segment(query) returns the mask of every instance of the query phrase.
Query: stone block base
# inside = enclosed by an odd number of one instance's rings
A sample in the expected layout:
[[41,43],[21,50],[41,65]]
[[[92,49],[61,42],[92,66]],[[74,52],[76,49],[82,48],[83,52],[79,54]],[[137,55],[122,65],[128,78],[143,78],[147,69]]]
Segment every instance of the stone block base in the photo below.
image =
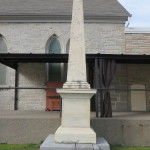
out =
[[104,138],[97,138],[97,143],[95,144],[76,144],[78,143],[70,144],[56,143],[54,140],[54,134],[50,134],[43,143],[40,147],[40,150],[110,150],[109,144],[107,142]]

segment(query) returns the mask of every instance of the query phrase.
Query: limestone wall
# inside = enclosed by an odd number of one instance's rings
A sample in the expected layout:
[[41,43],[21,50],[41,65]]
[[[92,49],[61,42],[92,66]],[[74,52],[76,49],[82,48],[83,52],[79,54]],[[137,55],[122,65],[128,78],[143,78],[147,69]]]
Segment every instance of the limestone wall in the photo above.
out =
[[[86,53],[93,53],[116,54],[124,53],[133,54],[150,54],[150,34],[142,33],[124,33],[124,25],[120,24],[86,23],[85,26],[86,50]],[[45,53],[46,42],[53,34],[57,35],[60,41],[62,49],[62,53],[66,53],[66,46],[69,39],[70,29],[70,24],[64,23],[0,23],[0,33],[5,37],[9,53]],[[117,88],[130,88],[130,85],[135,84],[141,84],[145,85],[147,89],[150,88],[150,79],[149,81],[150,72],[149,65],[143,65],[117,64],[117,71],[115,75],[112,83],[112,87]],[[19,86],[26,87],[45,87],[46,75],[46,69],[45,64],[31,64],[19,64]],[[41,110],[45,109],[45,90],[19,90],[19,109],[34,109]],[[131,109],[130,92],[116,91],[111,92],[113,110],[126,111]],[[14,105],[14,90],[0,90],[0,109],[13,109]],[[0,85],[1,86],[15,86],[15,72],[13,69],[7,68],[7,85]],[[146,92],[147,106],[147,110],[150,110],[150,92]]]
[[[137,54],[150,54],[150,34],[134,33],[124,33],[124,25],[116,24],[96,24],[90,23],[85,25],[86,49],[86,53],[105,53],[116,54],[120,53]],[[70,24],[54,23],[30,23],[26,24],[22,23],[0,23],[0,33],[5,37],[7,44],[8,48],[8,52],[15,53],[45,53],[46,42],[54,33],[58,35],[62,48],[62,53],[65,53],[66,49],[66,45],[69,38]],[[150,88],[150,82],[149,77],[150,73],[149,69],[149,65],[127,65],[117,64],[117,71],[113,80],[112,87],[117,88],[130,88],[130,85],[135,84],[142,84],[146,86],[146,88]],[[44,87],[46,79],[46,69],[45,64],[19,64],[19,86],[26,87]],[[37,109],[41,110],[45,109],[45,90],[19,90],[19,109]],[[117,91],[115,92],[111,92],[113,110],[119,110],[123,111],[130,110],[131,107],[130,102],[130,92]],[[13,109],[14,105],[14,90],[0,90],[0,109]],[[14,86],[15,82],[15,72],[13,69],[7,68],[7,84],[2,86]],[[150,110],[150,100],[149,98],[150,92],[146,92],[147,104],[147,110]]]
[[[20,75],[19,76],[19,86],[22,87],[45,87],[45,76],[46,78],[45,67],[46,67],[45,64],[40,64],[28,63],[26,64],[19,64],[20,67],[19,68]],[[26,89],[20,89],[19,92],[19,110],[44,110],[46,105],[46,93],[44,89],[43,90],[39,89],[32,90]]]
[[125,34],[126,44],[126,53],[131,54],[150,54],[150,33],[127,33]]
[[[53,34],[57,35],[60,41],[62,49],[62,53],[66,53],[66,46],[69,39],[70,29],[70,24],[64,23],[0,23],[0,33],[5,37],[8,48],[8,52],[13,53],[45,53],[46,42]],[[85,25],[86,51],[86,53],[93,53],[116,54],[124,53],[133,54],[150,54],[150,34],[136,33],[124,33],[124,24],[98,24],[90,23]],[[112,84],[112,88],[130,88],[130,85],[135,84],[141,84],[145,85],[147,89],[150,88],[150,82],[149,77],[150,73],[149,69],[149,65],[141,65],[117,64],[117,71],[114,77]],[[46,69],[45,64],[19,64],[19,87],[45,87],[46,77]],[[23,110],[26,109],[30,109],[45,110],[45,90],[19,90],[19,109]],[[126,111],[131,109],[130,92],[116,91],[111,92],[113,110],[120,111]],[[0,90],[0,109],[13,109],[14,105],[14,90]],[[1,86],[15,86],[15,72],[13,69],[7,68],[7,85],[0,85]],[[150,110],[150,92],[146,92],[147,106],[147,110]]]
[[[69,39],[70,29],[70,24],[64,23],[0,23],[0,33],[5,37],[9,53],[45,53],[46,42],[53,34],[57,35],[60,41],[62,49],[62,53],[66,53],[66,46]],[[87,53],[91,53],[118,54],[122,53],[135,54],[150,54],[150,34],[138,33],[124,33],[124,24],[112,24],[86,23],[85,26],[86,50]],[[150,72],[149,65],[143,65],[117,64],[117,70],[112,83],[112,88],[129,88],[133,84],[141,84],[145,85],[147,89],[150,88],[150,79],[149,81]],[[26,87],[45,87],[46,75],[46,69],[45,64],[28,64],[19,64],[19,86]],[[19,109],[23,110],[26,109],[30,109],[45,110],[45,90],[19,90]],[[130,92],[116,91],[111,92],[113,110],[120,111],[126,111],[131,109]],[[0,90],[0,109],[13,109],[14,105],[14,90]],[[0,85],[1,86],[15,86],[15,72],[13,69],[7,68],[7,85]],[[150,110],[150,92],[146,92],[147,106],[147,110]]]
[[[0,23],[0,33],[5,37],[8,49],[8,52],[13,53],[45,53],[45,49],[47,40],[54,34],[56,34],[61,44],[62,49],[62,53],[66,53],[66,46],[69,39],[70,31],[70,24],[64,23]],[[102,24],[104,23],[98,24],[90,23],[85,25],[86,49],[86,53],[121,53],[125,52],[125,45],[124,24]],[[26,87],[43,87],[46,80],[46,69],[45,64],[19,64],[19,86]],[[45,109],[45,90],[19,90],[19,109],[34,109],[41,110]],[[0,109],[13,109],[14,97],[14,90],[0,90]],[[9,68],[7,70],[7,84],[3,86],[14,86],[15,78],[15,71]]]
[[118,54],[125,53],[125,42],[124,25],[122,24],[86,24],[85,27],[85,31],[86,45],[86,49],[87,53],[94,53],[111,54]]
[[[10,110],[14,109],[14,90],[0,89],[0,110],[8,110],[6,109]],[[14,87],[15,85],[15,79],[14,81],[15,75],[15,71],[12,69],[8,67],[7,67],[6,71],[7,75],[7,84],[5,85],[0,85],[0,87],[6,87],[10,86]]]
[[[1,23],[0,26],[0,34],[2,34],[6,39],[8,48],[8,52],[15,53],[45,53],[45,48],[47,40],[55,33],[58,37],[60,41],[62,49],[62,53],[66,52],[66,47],[70,34],[70,24],[64,23]],[[125,42],[124,25],[122,24],[115,24],[95,23],[86,23],[85,26],[86,49],[87,53],[117,53],[115,54],[124,53],[125,51]]]

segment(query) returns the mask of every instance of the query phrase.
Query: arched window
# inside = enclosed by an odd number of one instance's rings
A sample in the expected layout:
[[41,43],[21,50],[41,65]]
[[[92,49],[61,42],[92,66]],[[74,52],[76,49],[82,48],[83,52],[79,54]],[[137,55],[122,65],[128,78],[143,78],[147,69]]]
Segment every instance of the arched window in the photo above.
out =
[[[48,81],[60,82],[61,80],[61,64],[59,63],[49,63],[48,66]],[[61,52],[61,46],[59,41],[56,35],[54,35],[48,42],[48,53],[51,54],[60,54]]]
[[[0,84],[6,84],[6,66],[0,63]],[[7,46],[5,40],[1,34],[0,36],[0,53],[7,53]]]

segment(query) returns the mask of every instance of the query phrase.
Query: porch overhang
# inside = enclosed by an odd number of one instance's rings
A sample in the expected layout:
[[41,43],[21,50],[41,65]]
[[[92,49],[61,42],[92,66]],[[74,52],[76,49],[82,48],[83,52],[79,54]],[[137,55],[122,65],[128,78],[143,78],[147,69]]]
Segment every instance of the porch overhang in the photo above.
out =
[[[68,54],[38,54],[28,53],[30,54],[24,53],[0,53],[0,63],[1,63],[14,69],[16,69],[18,63],[67,63],[68,61]],[[98,58],[105,59],[112,59],[116,60],[116,63],[133,64],[150,64],[150,55],[140,55],[122,54],[86,54],[86,59],[87,63],[94,62],[94,60]]]

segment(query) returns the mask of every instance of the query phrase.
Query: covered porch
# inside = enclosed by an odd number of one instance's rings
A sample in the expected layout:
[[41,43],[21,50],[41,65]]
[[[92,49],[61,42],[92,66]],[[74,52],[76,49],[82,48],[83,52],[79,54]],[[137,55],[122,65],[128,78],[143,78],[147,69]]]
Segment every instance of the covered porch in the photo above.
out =
[[[134,91],[142,91],[146,93],[146,97],[147,101],[145,104],[147,107],[147,112],[149,109],[149,101],[147,98],[149,94],[150,89],[149,86],[149,82],[146,78],[150,77],[149,76],[148,68],[150,63],[150,55],[139,55],[107,54],[86,54],[88,81],[91,85],[92,88],[96,88],[99,91],[95,97],[91,102],[91,110],[94,111],[96,110],[96,114],[97,118],[100,111],[100,101],[102,98],[101,90],[102,91],[108,90],[111,91],[111,101],[113,109],[113,110],[118,111],[131,111],[131,92]],[[30,86],[19,86],[19,72],[18,68],[22,66],[19,64],[24,64],[31,63],[32,68],[32,64],[36,64],[38,63],[42,64],[51,63],[67,63],[68,61],[68,54],[20,54],[8,53],[6,54],[0,54],[0,62],[16,70],[15,79],[15,86],[13,87],[0,87],[2,89],[14,89],[15,91],[14,104],[14,110],[18,110],[18,91],[21,90],[47,90],[54,89],[51,87],[47,88],[42,85],[29,87]],[[118,72],[114,74],[114,80],[113,78],[112,84],[109,89],[107,89],[100,84],[99,80],[100,76],[99,75],[100,65],[99,63],[101,59],[110,60],[115,60],[117,67]],[[145,89],[141,88],[131,88],[130,84],[142,84],[146,85]],[[144,68],[144,74],[146,74],[147,75],[142,77],[142,81],[138,78],[140,71],[142,75],[142,68]],[[133,78],[137,78],[135,82],[132,78],[133,81],[130,81],[129,75]],[[141,70],[134,69],[132,68],[141,66]],[[114,108],[118,107],[119,109],[117,110]],[[133,71],[129,72],[128,70],[133,70]],[[135,72],[133,77],[133,72],[134,71]],[[143,66],[146,65],[146,67]],[[131,68],[129,67],[132,66]]]

